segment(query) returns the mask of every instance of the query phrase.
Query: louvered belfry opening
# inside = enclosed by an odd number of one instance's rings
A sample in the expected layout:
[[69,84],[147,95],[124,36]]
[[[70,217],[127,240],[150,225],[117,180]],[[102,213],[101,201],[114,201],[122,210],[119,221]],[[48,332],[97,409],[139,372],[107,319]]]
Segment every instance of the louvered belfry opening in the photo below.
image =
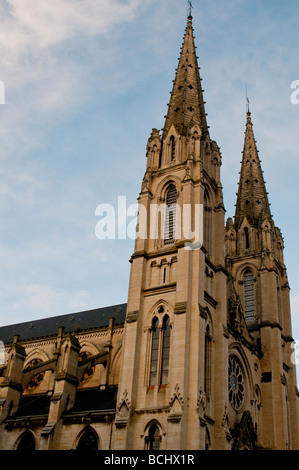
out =
[[174,136],[171,136],[170,140],[171,148],[171,161],[174,161],[175,159],[175,140]]
[[246,270],[244,274],[244,296],[245,304],[244,302],[245,312],[245,319],[247,323],[254,322],[255,318],[255,302],[254,287],[254,283],[253,274],[251,270]]
[[167,193],[166,202],[165,224],[164,233],[164,244],[172,244],[175,239],[176,217],[177,194],[176,186],[175,188],[174,184],[170,185]]

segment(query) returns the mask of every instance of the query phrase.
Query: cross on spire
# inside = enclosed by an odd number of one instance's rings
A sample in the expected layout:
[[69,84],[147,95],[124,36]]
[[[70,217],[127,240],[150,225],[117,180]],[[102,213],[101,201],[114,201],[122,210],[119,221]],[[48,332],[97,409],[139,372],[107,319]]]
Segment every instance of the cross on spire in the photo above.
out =
[[250,102],[248,97],[247,88],[247,84],[246,86],[246,107],[247,115],[250,111]]
[[188,16],[192,16],[192,10],[193,6],[190,0],[188,0],[188,8],[187,6],[188,10]]

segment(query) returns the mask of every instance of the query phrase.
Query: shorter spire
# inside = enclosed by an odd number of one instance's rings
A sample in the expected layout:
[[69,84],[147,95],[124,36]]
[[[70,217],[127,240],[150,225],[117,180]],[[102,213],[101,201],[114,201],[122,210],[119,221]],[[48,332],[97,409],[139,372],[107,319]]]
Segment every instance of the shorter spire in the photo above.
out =
[[257,226],[261,217],[268,218],[271,222],[272,218],[264,179],[253,130],[253,126],[249,107],[247,104],[247,118],[243,154],[237,198],[235,217],[236,228],[239,229],[245,217],[251,225]]

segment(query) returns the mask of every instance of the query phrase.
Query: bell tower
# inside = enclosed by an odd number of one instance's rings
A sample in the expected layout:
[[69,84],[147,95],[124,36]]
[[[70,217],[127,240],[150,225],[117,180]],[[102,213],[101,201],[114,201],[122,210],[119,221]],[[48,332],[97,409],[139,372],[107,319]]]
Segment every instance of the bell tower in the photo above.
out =
[[[225,213],[220,175],[221,155],[217,143],[210,138],[193,33],[192,16],[189,14],[163,131],[153,129],[147,143],[146,168],[139,197],[139,212],[134,253],[131,258],[131,267],[114,437],[114,449],[205,449],[211,447],[222,449],[229,448],[223,417],[227,400],[227,359],[228,337],[225,329],[227,272],[224,266],[224,217]],[[212,385],[217,377],[217,386]]]
[[[251,114],[248,108],[241,169],[234,221],[230,218],[226,225],[226,260],[228,269],[232,277],[235,290],[238,296],[246,325],[248,344],[252,343],[250,348],[255,354],[255,364],[248,367],[248,386],[252,383],[251,402],[248,407],[256,423],[259,443],[265,448],[278,449],[299,449],[298,430],[297,393],[295,367],[291,360],[292,354],[292,338],[288,279],[283,254],[284,243],[280,229],[275,226],[271,213],[263,173],[254,135]],[[232,403],[235,413],[233,419],[238,420],[238,401]],[[246,361],[243,360],[245,378]],[[231,398],[235,395],[232,389]],[[250,365],[250,358],[246,362]]]

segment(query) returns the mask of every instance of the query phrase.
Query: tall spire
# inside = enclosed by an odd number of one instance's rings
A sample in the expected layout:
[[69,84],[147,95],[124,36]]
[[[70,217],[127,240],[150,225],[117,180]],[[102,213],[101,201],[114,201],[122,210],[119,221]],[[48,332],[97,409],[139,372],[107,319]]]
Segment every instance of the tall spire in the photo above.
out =
[[171,126],[174,125],[180,135],[186,135],[186,131],[193,118],[197,118],[204,134],[208,129],[206,118],[202,88],[194,41],[192,21],[191,10],[191,6],[187,20],[187,25],[175,78],[172,91],[167,114],[163,131],[163,138],[165,138]]
[[244,145],[242,162],[240,176],[235,215],[235,222],[237,230],[240,227],[245,217],[251,225],[257,226],[261,216],[267,217],[271,222],[272,218],[264,179],[253,130],[250,110],[248,105],[247,110],[247,119]]

